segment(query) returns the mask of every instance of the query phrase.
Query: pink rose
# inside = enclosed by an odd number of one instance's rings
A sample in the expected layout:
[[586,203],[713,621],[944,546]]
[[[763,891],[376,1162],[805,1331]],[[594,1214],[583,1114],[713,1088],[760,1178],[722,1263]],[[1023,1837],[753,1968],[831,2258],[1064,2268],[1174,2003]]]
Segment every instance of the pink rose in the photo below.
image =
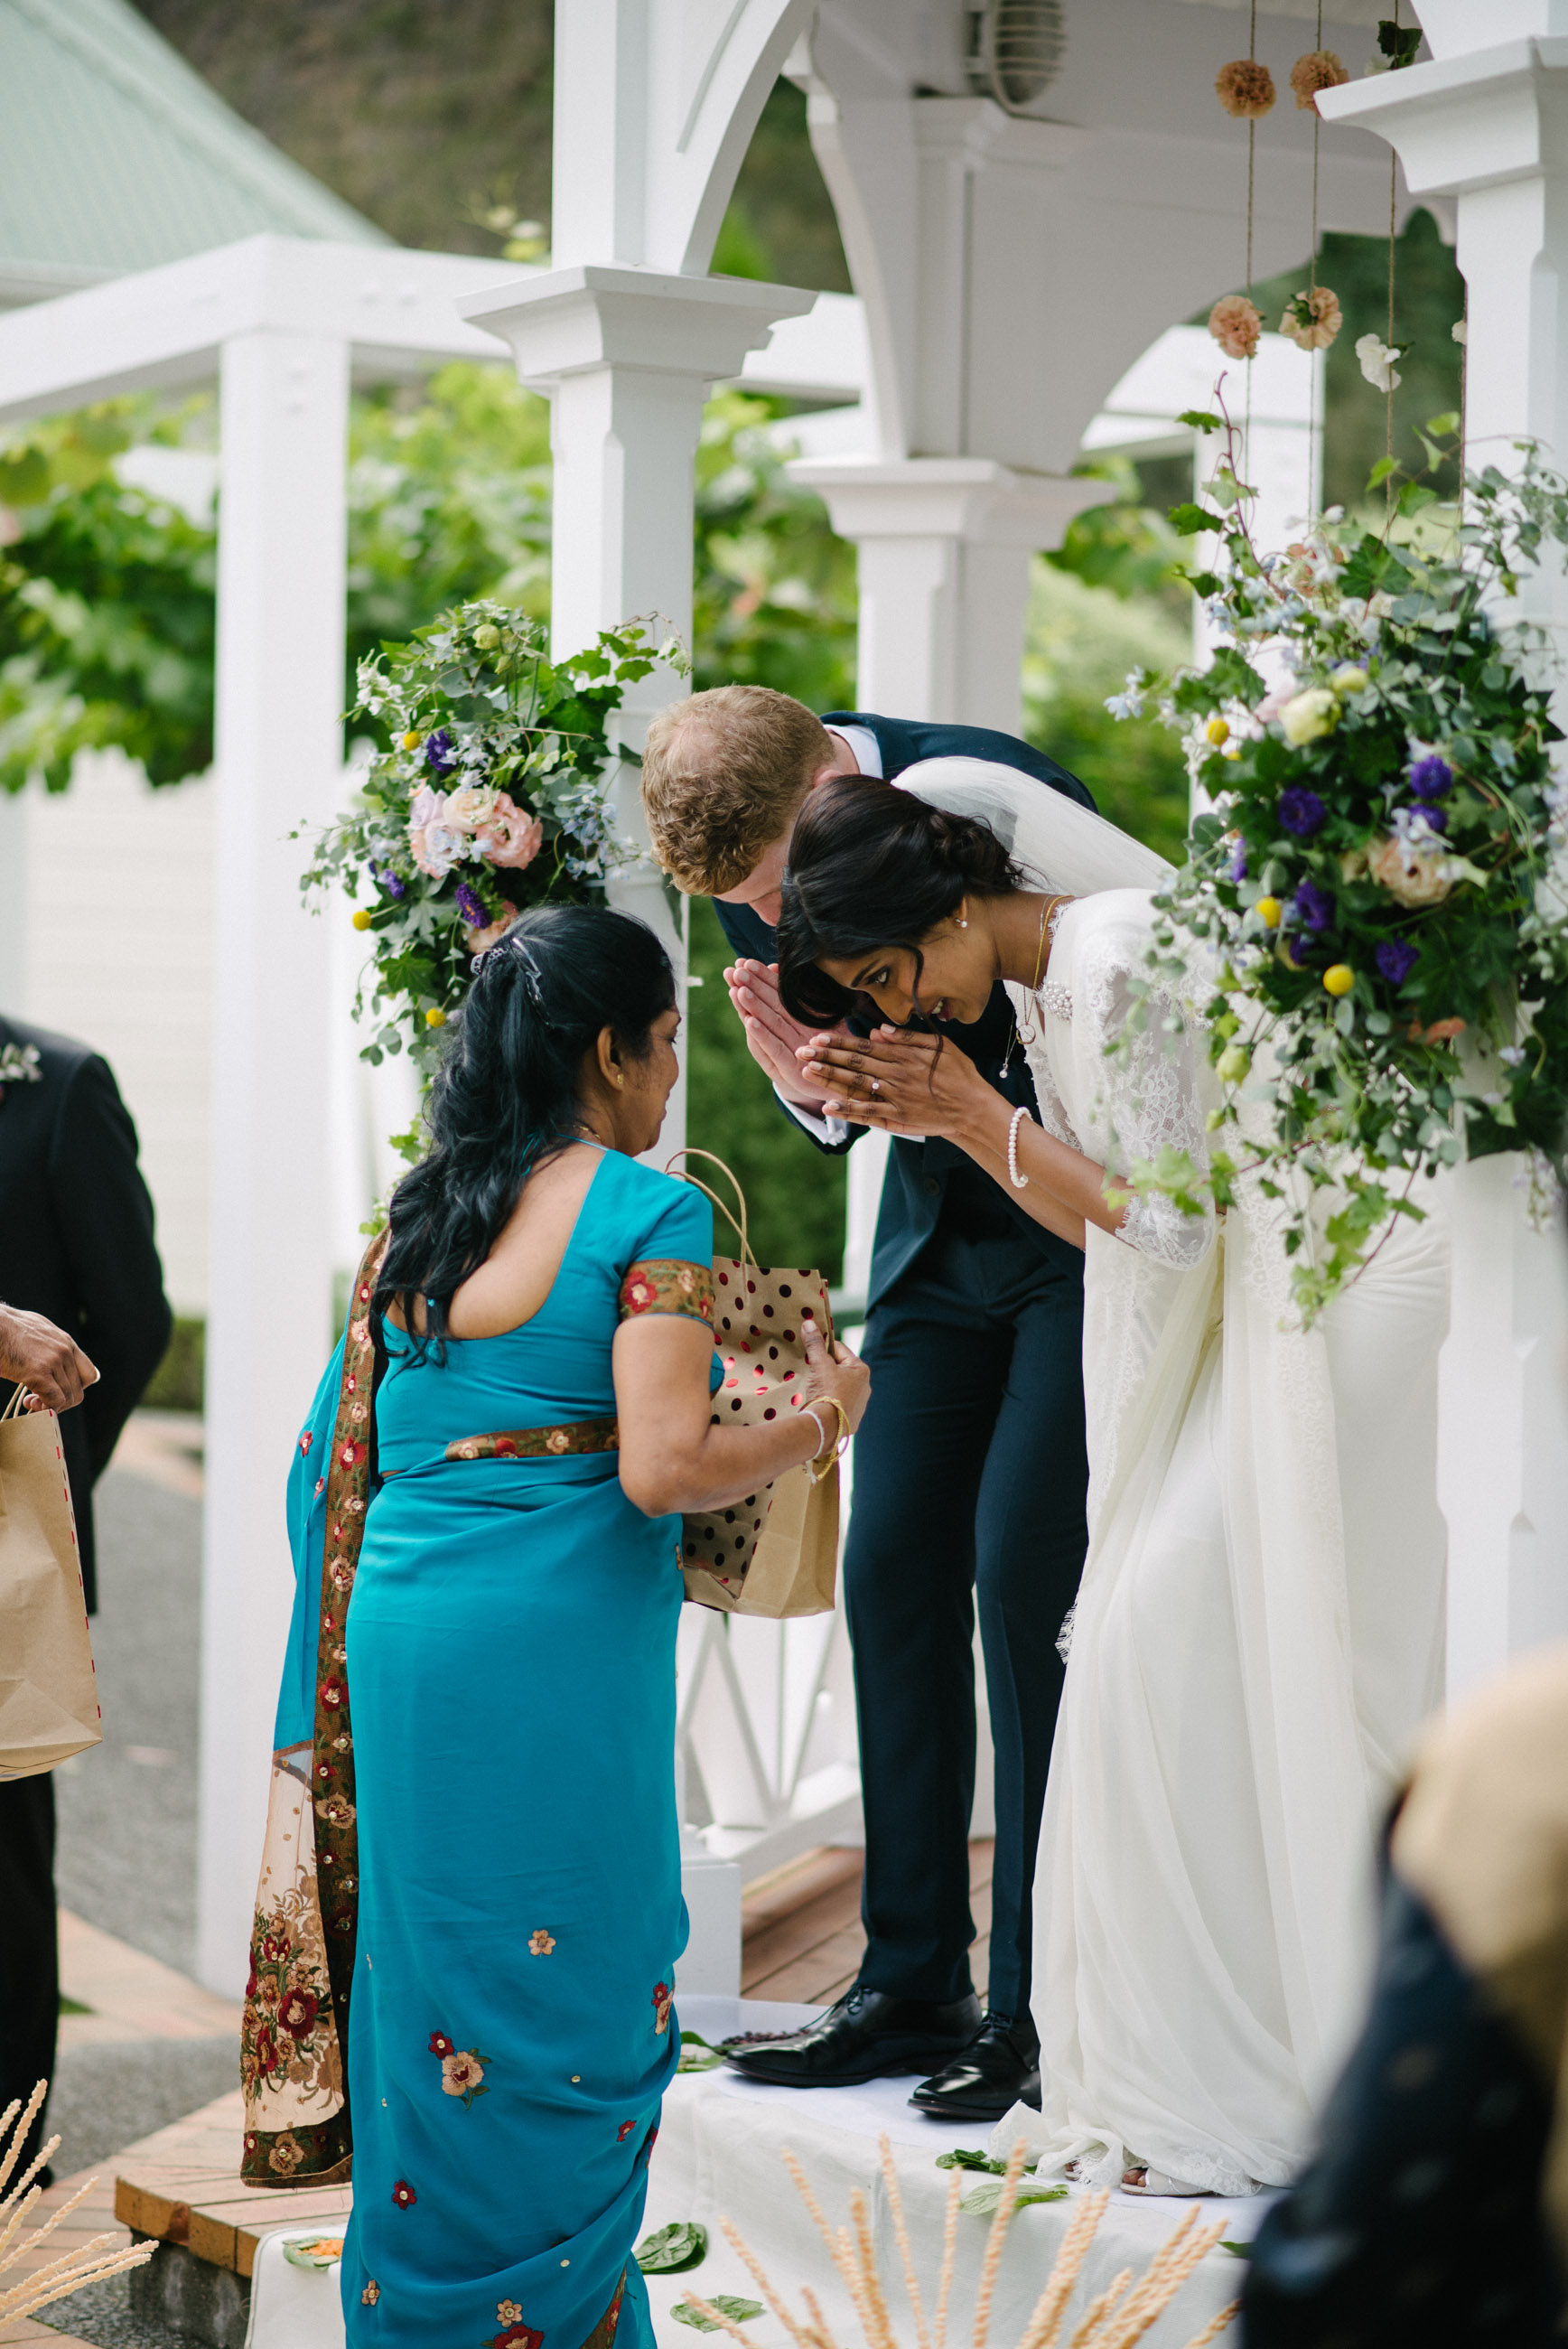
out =
[[452,828],[466,834],[476,833],[488,823],[502,796],[492,788],[469,783],[447,795],[443,821]]
[[542,846],[542,822],[518,808],[507,793],[496,793],[491,812],[476,824],[476,836],[487,860],[493,865],[520,870],[531,863]]

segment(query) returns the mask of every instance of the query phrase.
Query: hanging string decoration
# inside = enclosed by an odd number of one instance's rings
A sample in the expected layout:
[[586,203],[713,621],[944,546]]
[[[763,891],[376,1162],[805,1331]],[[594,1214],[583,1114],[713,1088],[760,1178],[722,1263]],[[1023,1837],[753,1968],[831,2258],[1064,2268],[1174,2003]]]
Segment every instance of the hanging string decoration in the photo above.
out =
[[1292,67],[1289,79],[1298,110],[1311,110],[1316,113],[1316,97],[1321,90],[1344,85],[1350,79],[1346,67],[1338,54],[1320,47],[1299,57]]
[[1221,68],[1215,82],[1216,92],[1226,111],[1235,119],[1254,121],[1269,114],[1276,101],[1275,87],[1270,68],[1253,57],[1229,62]]
[[1213,306],[1209,318],[1209,331],[1229,357],[1249,361],[1255,356],[1263,324],[1260,313],[1251,300],[1243,295],[1233,295],[1222,297]]
[[[1310,285],[1292,297],[1281,319],[1280,331],[1305,352],[1326,349],[1335,342],[1343,323],[1342,309],[1333,290],[1317,283],[1319,152],[1321,121],[1315,99],[1320,90],[1347,82],[1347,71],[1336,53],[1322,48],[1322,5],[1317,9],[1317,47],[1296,60],[1288,77],[1298,110],[1310,110],[1314,116]],[[1311,439],[1315,440],[1316,378],[1312,386]],[[1315,502],[1309,490],[1308,507]]]

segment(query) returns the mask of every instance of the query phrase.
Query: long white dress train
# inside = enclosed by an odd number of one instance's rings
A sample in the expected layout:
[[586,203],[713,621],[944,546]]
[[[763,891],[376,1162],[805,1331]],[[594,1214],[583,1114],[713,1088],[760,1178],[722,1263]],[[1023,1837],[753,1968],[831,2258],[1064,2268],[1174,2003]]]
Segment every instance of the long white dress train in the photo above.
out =
[[[1396,1768],[1440,1687],[1445,1534],[1435,1499],[1436,1360],[1447,1317],[1447,1251],[1440,1221],[1399,1226],[1365,1274],[1307,1333],[1293,1327],[1277,1209],[1252,1185],[1217,1226],[1162,1202],[1135,1202],[1121,1237],[1088,1232],[1084,1357],[1090,1462],[1090,1542],[1052,1762],[1037,1878],[1034,2014],[1042,2034],[1043,2111],[1002,2124],[1011,2140],[1022,2122],[1049,2164],[1088,2155],[1109,2173],[1133,2158],[1222,2195],[1284,2182],[1307,2148],[1312,2107],[1348,2042],[1365,1991],[1374,1832]],[[1130,1061],[1106,1057],[1125,1025],[1150,935],[1148,895],[1114,889],[1071,905],[1057,930],[1030,1054],[1045,1123],[1102,1164],[1123,1168],[1171,1144],[1203,1164],[1212,1084],[1201,1034],[1172,1049],[1158,1009]]]

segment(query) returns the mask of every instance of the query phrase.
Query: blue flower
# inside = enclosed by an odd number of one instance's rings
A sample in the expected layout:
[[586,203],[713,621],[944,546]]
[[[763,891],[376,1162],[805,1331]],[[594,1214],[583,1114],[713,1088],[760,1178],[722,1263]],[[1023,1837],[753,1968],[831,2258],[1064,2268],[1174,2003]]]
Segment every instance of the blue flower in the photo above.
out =
[[1332,924],[1336,911],[1336,902],[1332,895],[1309,880],[1304,880],[1295,890],[1294,903],[1302,930],[1313,935],[1319,935]]
[[428,736],[425,745],[425,757],[431,772],[438,776],[450,772],[457,762],[449,729],[438,728]]
[[1297,837],[1310,837],[1321,828],[1326,820],[1326,812],[1323,802],[1316,793],[1303,786],[1290,786],[1282,792],[1278,809],[1279,823],[1285,831]]
[[1431,831],[1438,833],[1446,832],[1449,820],[1448,812],[1438,805],[1418,802],[1412,805],[1408,812],[1413,817],[1423,818]]
[[1418,761],[1408,771],[1408,781],[1413,792],[1420,800],[1432,800],[1443,797],[1450,788],[1453,781],[1452,771],[1446,761],[1437,754],[1429,754]]
[[1233,852],[1230,868],[1230,877],[1233,883],[1240,884],[1248,877],[1248,860],[1245,841],[1239,841]]
[[465,883],[459,883],[456,893],[456,901],[459,912],[466,926],[471,928],[485,928],[490,919],[487,910],[473,890]]
[[1379,973],[1396,989],[1403,985],[1418,959],[1418,948],[1403,939],[1386,939],[1378,944],[1375,951],[1375,958]]

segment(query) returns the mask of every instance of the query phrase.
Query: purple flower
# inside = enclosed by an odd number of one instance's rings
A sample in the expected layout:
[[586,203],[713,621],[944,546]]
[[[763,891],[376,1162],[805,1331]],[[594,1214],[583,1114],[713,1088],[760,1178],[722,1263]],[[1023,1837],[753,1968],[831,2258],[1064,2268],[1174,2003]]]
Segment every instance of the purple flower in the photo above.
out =
[[1429,800],[1440,798],[1450,789],[1453,780],[1451,769],[1440,756],[1430,754],[1417,761],[1409,771],[1408,779],[1412,791],[1418,799]]
[[1332,895],[1309,880],[1305,880],[1297,885],[1294,900],[1298,920],[1303,930],[1313,935],[1320,934],[1332,924],[1336,909],[1336,901]]
[[449,730],[438,727],[428,737],[425,745],[426,761],[432,773],[441,777],[451,771],[457,763]]
[[456,893],[456,900],[459,912],[466,926],[471,928],[485,928],[490,919],[487,910],[473,890],[465,883],[459,883]]
[[1408,811],[1412,817],[1424,818],[1428,825],[1433,832],[1441,833],[1446,831],[1449,820],[1448,812],[1438,805],[1417,802]]
[[1375,951],[1375,959],[1380,974],[1395,988],[1401,987],[1409,975],[1418,958],[1418,948],[1403,939],[1387,939],[1379,943]]
[[1233,883],[1239,884],[1248,877],[1248,860],[1245,841],[1238,841],[1233,852],[1230,868],[1230,877]]
[[1282,792],[1278,809],[1279,821],[1284,829],[1296,837],[1305,838],[1315,834],[1325,823],[1326,812],[1323,802],[1316,793],[1303,786],[1290,786]]
[[407,895],[407,885],[390,867],[378,867],[372,862],[370,868],[372,878],[385,892],[396,901],[401,901]]

